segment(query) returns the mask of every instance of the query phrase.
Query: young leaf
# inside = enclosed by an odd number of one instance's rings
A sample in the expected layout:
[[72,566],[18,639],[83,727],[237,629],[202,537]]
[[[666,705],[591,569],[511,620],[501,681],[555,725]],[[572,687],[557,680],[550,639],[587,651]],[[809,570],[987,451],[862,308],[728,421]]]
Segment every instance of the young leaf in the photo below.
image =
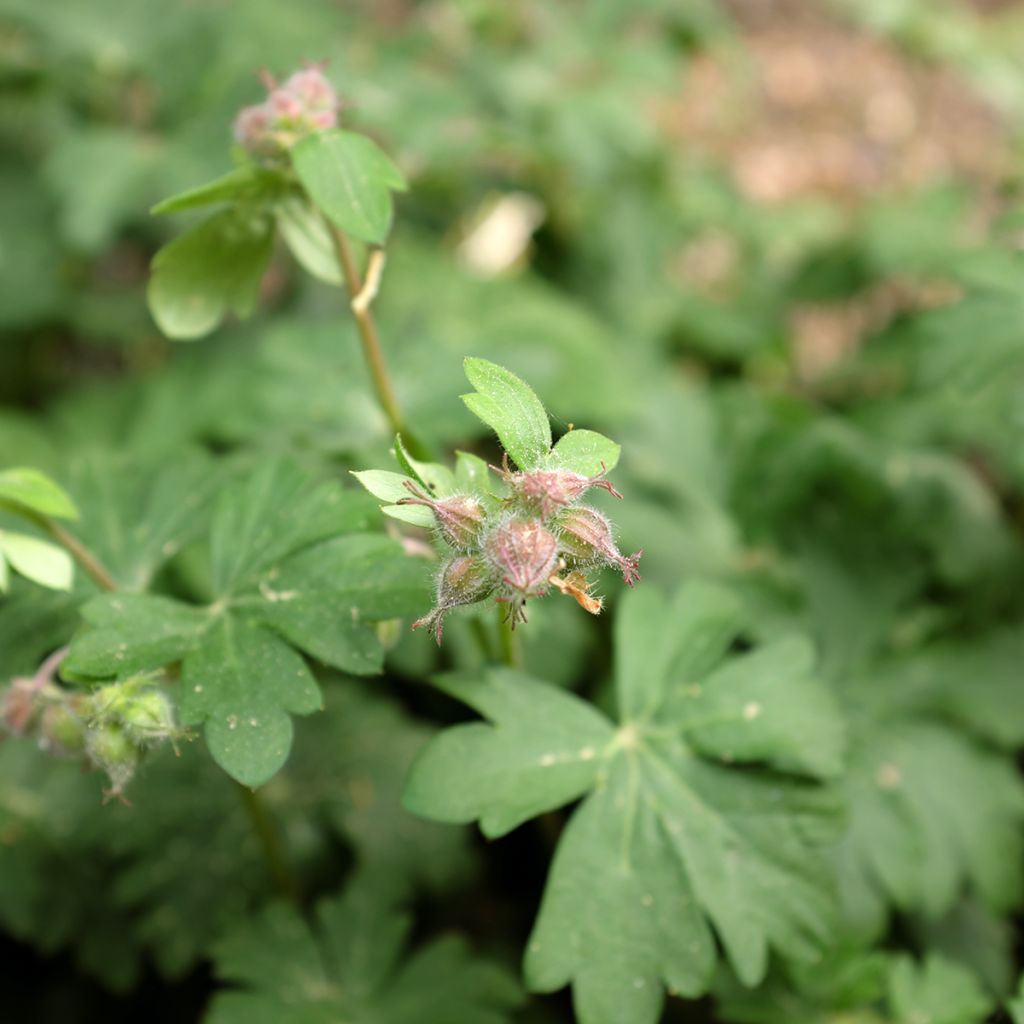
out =
[[906,956],[898,957],[891,966],[889,977],[889,1000],[895,1021],[902,1022],[927,1021],[931,1024],[976,1024],[987,1017],[992,1008],[992,1000],[985,993],[972,973],[960,965],[933,954],[919,966]]
[[[840,750],[843,728],[837,710],[810,678],[800,644],[723,660],[740,624],[721,589],[695,583],[683,590],[671,609],[638,591],[626,596],[618,625],[617,695],[622,717],[617,726],[578,698],[507,670],[490,670],[483,679],[443,676],[436,685],[481,712],[488,722],[457,726],[434,740],[413,766],[404,800],[409,809],[442,821],[478,821],[487,836],[501,835],[527,819],[585,794],[559,844],[524,963],[528,985],[537,991],[552,991],[571,981],[581,1024],[656,1021],[666,987],[693,997],[707,991],[716,956],[712,925],[742,981],[753,985],[764,975],[769,945],[794,958],[813,958],[832,934],[833,908],[824,848],[837,828],[833,795],[810,780],[834,774],[838,755],[819,749],[801,755],[800,740],[819,730]],[[805,720],[787,724],[785,710],[809,699]],[[784,768],[790,775],[736,764],[744,759]]]
[[282,173],[250,163],[234,169],[214,180],[164,199],[151,208],[151,214],[159,215],[183,211],[223,202],[258,201],[272,198],[287,189],[287,183]]
[[436,463],[421,462],[412,457],[407,450],[400,434],[395,437],[394,453],[400,467],[433,496],[437,498],[448,496],[454,491],[454,473],[446,466]]
[[506,369],[484,359],[468,357],[463,364],[468,381],[477,389],[475,393],[463,395],[462,399],[470,410],[495,431],[503,447],[521,470],[529,470],[540,466],[548,455],[552,440],[548,417],[538,397],[526,383]]
[[15,468],[0,471],[0,506],[9,505],[16,509],[20,508],[55,518],[78,519],[79,512],[69,495],[46,475],[32,468]]
[[550,468],[560,468],[570,470],[585,476],[594,476],[606,471],[611,471],[617,463],[621,452],[621,446],[600,434],[593,431],[582,429],[574,429],[563,435],[555,445],[550,454],[548,462]]
[[517,985],[501,968],[474,958],[461,940],[450,936],[437,939],[402,962],[401,956],[411,927],[410,917],[397,908],[386,884],[364,875],[353,880],[341,896],[319,903],[313,927],[292,908],[273,904],[256,923],[230,933],[215,952],[216,974],[239,987],[217,993],[204,1020],[205,1024],[249,1024],[253,1022],[289,1021],[322,1024],[332,1021],[371,1021],[378,1024],[500,1024],[522,1000]]
[[405,481],[412,482],[411,477],[385,470],[367,470],[365,471],[352,471],[352,474],[368,492],[384,501],[393,503],[382,507],[382,511],[393,518],[417,526],[429,529],[435,525],[434,517],[430,509],[424,506],[394,504],[411,495],[404,485]]
[[73,579],[73,562],[67,551],[52,543],[32,536],[6,531],[0,531],[0,553],[9,565],[25,578],[50,589],[71,591]]
[[329,219],[348,235],[365,242],[380,245],[386,240],[392,221],[392,191],[407,188],[402,175],[382,150],[368,137],[354,132],[332,131],[310,134],[296,144],[291,153],[294,170],[311,198]]
[[154,257],[147,295],[151,311],[160,329],[169,337],[180,340],[196,339],[212,331],[229,311],[242,318],[250,314],[256,303],[260,283],[271,254],[272,220],[265,214],[241,208],[229,208],[214,215],[166,245]]

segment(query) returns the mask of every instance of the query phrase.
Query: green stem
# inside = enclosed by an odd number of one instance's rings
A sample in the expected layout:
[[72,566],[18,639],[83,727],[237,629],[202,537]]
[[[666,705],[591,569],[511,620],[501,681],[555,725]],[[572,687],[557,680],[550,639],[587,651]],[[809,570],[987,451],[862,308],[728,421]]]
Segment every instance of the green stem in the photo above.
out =
[[285,856],[284,851],[270,815],[263,800],[256,791],[236,782],[235,785],[254,831],[258,839],[270,874],[280,894],[293,903],[299,902],[298,888]]
[[522,652],[518,634],[513,630],[511,617],[507,616],[503,606],[497,605],[499,617],[498,627],[499,631],[499,646],[502,662],[512,668],[519,669],[523,667]]
[[325,216],[324,220],[331,235],[350,300],[350,309],[355,320],[364,354],[378,402],[388,420],[393,433],[401,434],[406,445],[415,458],[430,460],[430,451],[410,432],[399,406],[383,354],[378,331],[369,303],[358,305],[351,301],[362,293],[363,283],[348,237]]

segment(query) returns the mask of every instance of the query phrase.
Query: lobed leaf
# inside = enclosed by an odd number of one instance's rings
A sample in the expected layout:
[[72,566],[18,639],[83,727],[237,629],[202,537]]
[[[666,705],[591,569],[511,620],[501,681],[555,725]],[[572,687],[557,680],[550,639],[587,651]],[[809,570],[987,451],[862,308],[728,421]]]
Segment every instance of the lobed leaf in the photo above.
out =
[[585,476],[596,476],[605,471],[610,472],[617,464],[621,451],[621,446],[596,432],[584,429],[573,429],[562,436],[550,452],[547,464],[552,468],[567,469]]
[[[430,743],[412,767],[404,800],[409,809],[440,821],[478,820],[485,835],[498,836],[526,820],[588,793],[561,836],[524,964],[528,985],[547,992],[571,982],[581,1024],[652,1023],[660,1014],[664,987],[695,997],[707,990],[716,958],[712,926],[743,983],[754,985],[764,976],[770,946],[796,959],[813,960],[833,934],[834,910],[826,848],[836,835],[835,796],[814,780],[836,772],[843,729],[838,711],[809,673],[807,646],[794,639],[730,659],[726,653],[741,624],[737,604],[727,590],[694,582],[668,607],[647,589],[626,595],[619,616],[617,686],[622,717],[618,727],[581,699],[506,670],[492,669],[480,676],[442,675],[436,685],[478,710],[488,720],[450,728]],[[788,775],[737,763],[744,760],[784,769]],[[817,732],[825,739],[804,751],[800,743]],[[782,712],[806,704],[793,724]],[[749,713],[750,701],[764,702],[764,712]]]

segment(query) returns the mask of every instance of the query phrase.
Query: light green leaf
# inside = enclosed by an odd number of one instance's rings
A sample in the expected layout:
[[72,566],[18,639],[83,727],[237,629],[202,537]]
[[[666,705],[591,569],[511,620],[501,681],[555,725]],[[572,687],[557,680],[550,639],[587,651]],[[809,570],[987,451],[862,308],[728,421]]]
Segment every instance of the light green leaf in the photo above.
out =
[[523,999],[516,983],[499,967],[473,957],[460,938],[437,938],[403,962],[401,957],[413,922],[396,906],[392,885],[359,874],[341,896],[318,904],[314,929],[293,908],[272,904],[256,922],[233,931],[214,952],[217,976],[239,987],[216,994],[203,1024],[265,1024],[287,1021],[291,1024],[329,1024],[342,1021],[372,1021],[379,1024],[501,1024]]
[[465,374],[477,392],[461,396],[471,411],[495,431],[503,447],[521,470],[529,470],[540,466],[548,456],[552,438],[548,417],[538,397],[526,383],[506,369],[486,360],[469,357],[464,360]]
[[448,467],[440,464],[423,462],[414,459],[407,450],[400,434],[395,439],[394,453],[400,467],[420,484],[422,488],[435,497],[445,497],[454,491],[454,474]]
[[595,476],[605,471],[610,472],[617,464],[621,451],[621,446],[596,432],[583,429],[574,429],[563,435],[552,449],[547,462],[551,468],[567,469],[585,476]]
[[[365,471],[351,471],[353,475],[367,491],[384,501],[395,503],[411,495],[404,485],[405,481],[411,481],[410,476],[383,470],[367,470]],[[423,528],[432,528],[435,524],[433,513],[426,506],[389,504],[382,507],[383,512],[393,518]]]
[[56,518],[79,519],[79,512],[69,495],[57,484],[47,476],[36,469],[26,467],[0,471],[0,505],[9,505]]
[[150,212],[157,215],[183,211],[223,202],[255,201],[268,200],[285,191],[288,187],[284,175],[280,172],[249,163],[234,169],[214,180],[165,199],[153,206]]
[[339,286],[344,282],[332,240],[321,215],[308,201],[300,197],[291,197],[275,206],[275,214],[278,227],[287,246],[300,265],[313,276],[326,283]]
[[298,142],[291,152],[294,170],[311,198],[329,219],[348,235],[371,244],[383,244],[390,229],[392,217],[392,190],[405,190],[405,181],[389,158],[367,137],[353,132],[333,131],[312,134]]
[[461,451],[456,451],[455,488],[460,492],[475,495],[484,499],[493,499],[489,467],[485,461],[477,455]]
[[71,557],[65,549],[50,542],[28,535],[0,530],[0,551],[11,567],[24,577],[49,589],[70,591],[73,583],[74,565]]
[[896,958],[889,971],[889,1000],[895,1024],[915,1024],[926,1021],[930,1024],[978,1024],[987,1017],[992,1008],[992,1001],[983,990],[975,976],[964,967],[937,955],[931,955],[919,966],[908,955]]
[[268,215],[242,209],[230,208],[215,214],[165,246],[154,256],[148,294],[150,309],[160,329],[169,337],[181,340],[196,339],[212,331],[229,311],[240,317],[248,317],[257,302],[259,286],[271,254],[272,222]]
[[0,593],[6,593],[9,587],[9,571],[7,562],[3,554],[2,550],[0,550]]
[[[694,583],[670,605],[639,590],[626,597],[620,611],[617,693],[625,715],[618,727],[577,697],[505,670],[490,670],[481,677],[442,676],[436,685],[483,713],[488,722],[455,726],[430,743],[411,770],[404,801],[415,812],[443,821],[478,820],[485,835],[499,836],[527,819],[589,793],[561,839],[526,957],[527,983],[537,991],[550,991],[572,981],[580,1024],[650,1023],[659,1017],[664,986],[692,996],[706,992],[715,957],[709,926],[713,926],[739,976],[749,986],[763,978],[770,946],[795,959],[812,960],[832,935],[834,924],[830,871],[824,854],[839,825],[833,794],[811,780],[835,769],[835,754],[799,751],[799,737],[820,730],[826,737],[841,737],[839,715],[807,675],[806,649],[795,641],[729,659],[726,652],[739,627],[735,600],[720,588]],[[808,701],[807,718],[793,727],[776,710],[744,714],[750,696],[787,708],[798,699]],[[679,698],[680,687],[709,692],[709,705],[696,711]],[[741,757],[781,767],[789,774],[736,766]]]

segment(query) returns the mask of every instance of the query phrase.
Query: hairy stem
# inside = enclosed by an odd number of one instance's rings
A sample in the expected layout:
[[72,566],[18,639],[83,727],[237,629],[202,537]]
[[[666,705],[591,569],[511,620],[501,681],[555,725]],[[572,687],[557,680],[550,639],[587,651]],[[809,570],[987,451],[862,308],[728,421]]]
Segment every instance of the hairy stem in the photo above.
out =
[[298,887],[290,868],[274,824],[263,800],[256,791],[236,782],[235,786],[258,840],[271,877],[279,893],[285,898],[294,903],[299,901]]
[[430,457],[427,449],[411,434],[400,409],[384,358],[379,335],[370,304],[378,286],[381,262],[373,263],[373,277],[365,294],[362,281],[349,238],[325,216],[325,221],[329,229],[350,300],[350,308],[356,323],[366,362],[369,369],[378,403],[388,420],[392,431],[401,435],[410,451],[416,458],[425,459]]

